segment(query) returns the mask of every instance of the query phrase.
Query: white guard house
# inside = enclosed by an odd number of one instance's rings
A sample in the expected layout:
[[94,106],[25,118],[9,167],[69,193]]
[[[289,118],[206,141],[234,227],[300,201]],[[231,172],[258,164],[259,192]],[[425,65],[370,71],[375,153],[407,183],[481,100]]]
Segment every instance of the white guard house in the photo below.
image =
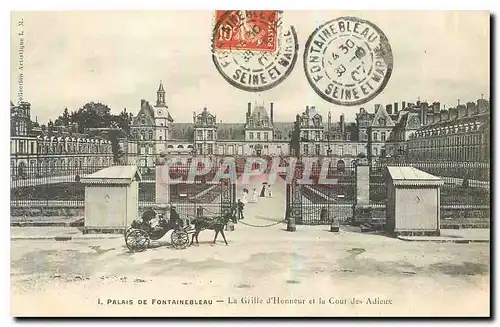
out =
[[122,233],[129,227],[133,220],[138,219],[138,188],[141,177],[140,173],[135,165],[133,166],[114,166],[106,168],[92,174],[82,177],[81,181],[85,186],[85,216],[84,233]]
[[388,167],[386,184],[387,188],[387,201],[386,228],[388,232],[400,235],[420,235],[439,236],[440,232],[440,187],[444,182],[438,177],[412,167]]

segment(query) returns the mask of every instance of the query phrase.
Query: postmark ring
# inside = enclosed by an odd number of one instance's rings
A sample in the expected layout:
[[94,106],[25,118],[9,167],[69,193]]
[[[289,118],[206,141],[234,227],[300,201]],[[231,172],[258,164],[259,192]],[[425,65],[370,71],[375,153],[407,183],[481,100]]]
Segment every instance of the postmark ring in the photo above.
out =
[[363,104],[373,99],[386,87],[393,70],[393,55],[388,39],[380,28],[369,21],[354,17],[341,17],[329,21],[318,27],[309,37],[306,43],[303,57],[305,74],[309,83],[315,92],[322,98],[327,101],[338,105],[351,106]]
[[269,90],[284,81],[292,72],[298,57],[298,40],[294,27],[283,28],[279,11],[226,11],[222,13],[216,13],[216,21],[212,37],[212,57],[215,67],[224,79],[231,85],[242,90],[252,92],[259,92]]

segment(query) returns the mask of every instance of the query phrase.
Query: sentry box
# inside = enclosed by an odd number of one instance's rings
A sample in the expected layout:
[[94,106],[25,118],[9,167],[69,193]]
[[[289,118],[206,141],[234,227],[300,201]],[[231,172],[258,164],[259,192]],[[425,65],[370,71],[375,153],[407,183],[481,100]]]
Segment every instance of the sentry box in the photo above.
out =
[[444,182],[438,177],[412,167],[392,167],[388,166],[386,175],[387,197],[386,220],[386,231],[399,235],[418,235],[439,236],[440,232],[440,187]]
[[85,184],[85,214],[84,233],[123,233],[133,221],[138,218],[138,187],[141,176],[136,166],[113,166],[101,170],[81,178],[81,183]]

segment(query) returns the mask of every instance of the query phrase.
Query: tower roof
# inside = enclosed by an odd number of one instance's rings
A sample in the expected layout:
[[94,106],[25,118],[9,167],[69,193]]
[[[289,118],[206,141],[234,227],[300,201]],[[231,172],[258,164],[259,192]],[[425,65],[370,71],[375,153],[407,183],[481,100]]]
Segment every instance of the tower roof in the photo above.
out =
[[160,79],[160,82],[159,87],[157,92],[165,92],[164,89],[162,81]]

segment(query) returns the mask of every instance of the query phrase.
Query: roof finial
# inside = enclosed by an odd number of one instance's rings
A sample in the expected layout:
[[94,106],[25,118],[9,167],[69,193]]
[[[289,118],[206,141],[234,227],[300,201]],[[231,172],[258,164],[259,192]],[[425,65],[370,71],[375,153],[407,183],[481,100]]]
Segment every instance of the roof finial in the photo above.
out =
[[484,95],[485,94],[481,94],[481,99],[483,99]]
[[164,92],[164,88],[163,85],[162,80],[160,80],[160,84],[158,90],[158,92]]

